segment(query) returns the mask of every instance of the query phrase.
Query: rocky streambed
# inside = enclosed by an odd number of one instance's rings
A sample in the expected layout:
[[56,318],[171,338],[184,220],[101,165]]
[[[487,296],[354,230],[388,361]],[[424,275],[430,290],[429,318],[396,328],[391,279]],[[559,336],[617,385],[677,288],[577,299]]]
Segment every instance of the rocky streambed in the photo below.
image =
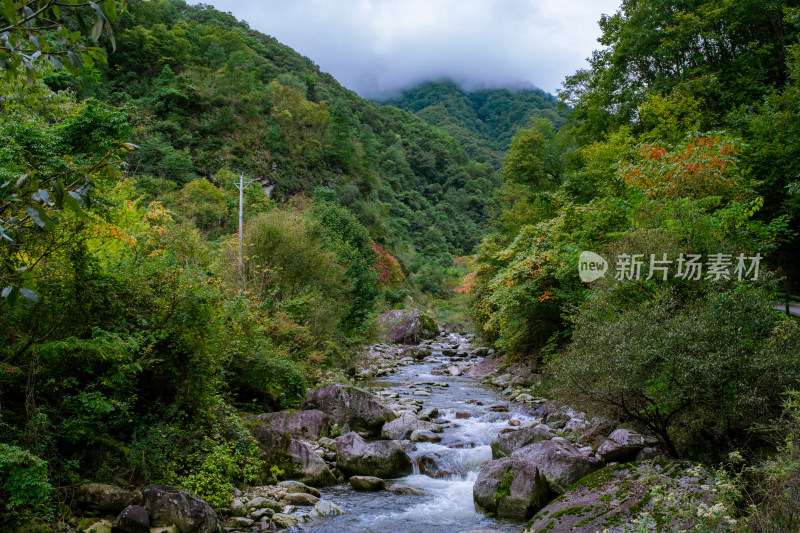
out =
[[[713,475],[696,463],[666,460],[656,447],[657,441],[632,429],[555,405],[537,395],[537,378],[521,367],[506,367],[490,350],[472,345],[470,336],[440,332],[436,338],[425,340],[407,336],[401,340],[417,344],[381,344],[370,347],[356,371],[356,386],[333,384],[310,390],[300,409],[250,417],[249,424],[267,464],[279,467],[283,482],[234,493],[230,506],[215,513],[205,506],[201,513],[181,510],[181,501],[202,505],[187,494],[158,496],[171,502],[174,528],[157,531],[217,531],[218,526],[231,533],[285,529],[321,532],[441,532],[611,531],[690,529],[714,504],[716,498]],[[180,525],[181,513],[195,517],[194,525]]]

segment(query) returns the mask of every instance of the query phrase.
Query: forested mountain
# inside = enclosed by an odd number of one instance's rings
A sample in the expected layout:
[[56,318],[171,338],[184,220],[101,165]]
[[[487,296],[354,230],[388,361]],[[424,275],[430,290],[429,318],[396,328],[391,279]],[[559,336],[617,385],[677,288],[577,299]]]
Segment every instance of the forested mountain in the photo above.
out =
[[[80,99],[89,96],[133,111],[136,130],[133,140],[140,146],[129,158],[129,175],[148,178],[139,184],[153,194],[177,188],[198,177],[214,180],[222,169],[272,181],[276,199],[286,199],[297,193],[312,194],[320,185],[333,191],[340,202],[358,216],[379,243],[399,253],[405,265],[412,263],[412,249],[438,261],[443,255],[469,253],[489,219],[487,207],[496,181],[491,167],[473,162],[454,139],[408,114],[361,99],[315,65],[279,42],[212,8],[170,1],[133,2],[115,25],[118,44],[107,65],[84,66],[76,77],[61,70],[44,78],[51,89],[73,88]],[[228,178],[218,180],[217,186],[231,187]]]
[[472,158],[499,168],[516,130],[530,125],[531,119],[543,118],[558,126],[564,124],[563,111],[558,110],[556,99],[540,90],[488,89],[466,92],[450,79],[424,83],[419,86],[405,90],[398,96],[379,100],[383,104],[392,105],[415,114],[429,123],[445,130],[458,140]]

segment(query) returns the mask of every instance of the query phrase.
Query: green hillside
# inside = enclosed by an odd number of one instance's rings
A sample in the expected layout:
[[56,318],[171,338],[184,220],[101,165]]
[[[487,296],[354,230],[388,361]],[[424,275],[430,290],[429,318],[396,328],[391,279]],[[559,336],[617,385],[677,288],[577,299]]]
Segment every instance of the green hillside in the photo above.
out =
[[378,101],[384,104],[394,106],[413,113],[432,125],[442,128],[459,141],[472,158],[499,168],[516,130],[522,127],[528,127],[534,118],[545,118],[558,127],[564,124],[564,111],[558,109],[556,99],[540,90],[527,90],[491,89],[466,92],[450,79],[424,83],[419,86],[405,90],[398,96]]

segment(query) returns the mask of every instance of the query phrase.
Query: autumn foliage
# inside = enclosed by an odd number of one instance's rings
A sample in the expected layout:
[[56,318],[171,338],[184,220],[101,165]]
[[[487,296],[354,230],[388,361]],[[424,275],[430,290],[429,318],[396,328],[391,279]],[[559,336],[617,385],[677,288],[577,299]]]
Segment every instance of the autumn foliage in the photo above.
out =
[[686,143],[675,146],[670,145],[643,143],[637,148],[635,161],[622,163],[618,173],[621,179],[628,185],[641,190],[651,199],[663,198],[719,196],[725,199],[740,199],[745,189],[743,181],[737,171],[736,147],[734,143],[728,142],[719,136],[708,135],[706,136],[691,136]]

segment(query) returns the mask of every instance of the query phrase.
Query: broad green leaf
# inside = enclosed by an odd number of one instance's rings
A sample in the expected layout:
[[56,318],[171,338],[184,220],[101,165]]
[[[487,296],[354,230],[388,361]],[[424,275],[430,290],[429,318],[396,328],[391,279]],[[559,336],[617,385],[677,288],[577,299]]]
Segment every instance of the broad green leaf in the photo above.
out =
[[103,20],[97,19],[92,26],[91,31],[91,37],[93,41],[98,41],[102,33],[103,27]]
[[36,303],[40,300],[39,299],[38,295],[32,290],[23,288],[19,290],[19,291],[21,295],[32,302]]
[[13,26],[17,21],[17,10],[15,5],[12,0],[3,0],[3,10],[5,16]]
[[40,213],[37,209],[29,207],[26,211],[27,213],[40,228],[45,228],[46,224],[42,217],[42,213]]
[[49,199],[49,195],[48,191],[41,189],[40,188],[37,192],[32,195],[32,199],[37,202],[39,202],[43,204],[47,203]]

